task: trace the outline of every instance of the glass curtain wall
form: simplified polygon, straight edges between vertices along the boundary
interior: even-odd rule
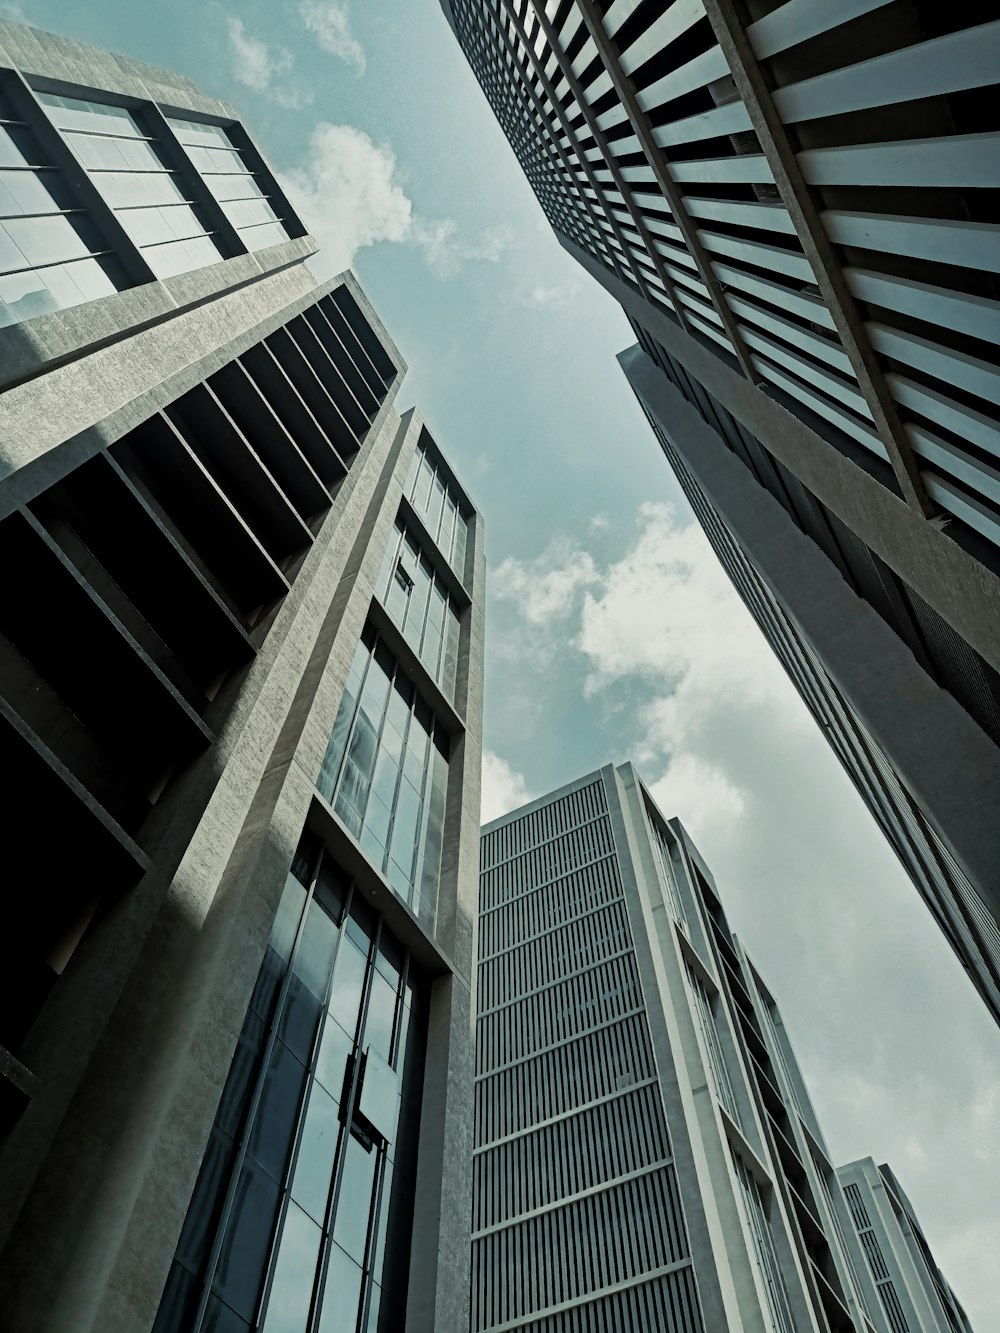
[[[419,443],[411,468],[406,489],[409,500],[445,558],[463,581],[467,543],[467,525],[457,494],[450,487],[443,468],[434,461],[424,445]]]
[[[460,613],[412,534],[406,528],[401,519],[397,519],[376,587],[376,593],[391,617],[449,699],[454,699],[460,632]]]
[[[274,205],[278,201],[268,197],[238,146],[225,128],[211,124],[179,118],[168,118],[168,122],[186,151],[194,166],[249,250],[254,251],[287,241],[290,235]]]
[[[220,261],[224,257],[185,188],[185,184],[169,166],[156,142],[126,107],[39,92],[38,99],[52,120],[158,278],[165,278]]]
[[[368,626],[356,651],[317,786],[395,891],[425,923],[433,925],[436,913],[447,789],[449,738],[381,638]]]
[[[734,1150],[732,1158],[739,1187],[739,1196],[743,1205],[744,1217],[751,1239],[759,1273],[765,1291],[772,1330],[776,1333],[795,1333],[786,1290],[774,1246],[770,1223],[759,1182]]]
[[[154,1326],[154,1333],[393,1333],[404,1323],[425,1040],[428,985],[411,958],[328,853],[306,834],[289,875]]]
[[[37,140],[0,88],[0,328],[110,294],[128,284],[123,270],[87,210],[81,209],[62,173],[48,161]]]

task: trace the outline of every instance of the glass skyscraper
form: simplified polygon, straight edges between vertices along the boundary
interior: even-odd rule
[[[128,1329],[169,1333],[345,1333],[462,1328],[468,1313],[472,1084],[472,985],[479,799],[483,612],[483,525],[420,412],[395,408],[406,365],[351,274],[319,285],[303,262],[316,249],[235,112],[176,75],[26,28],[0,22],[0,547],[7,573],[0,615],[0,711],[7,795],[4,882],[12,887],[0,1021],[0,1326],[58,1333]]]

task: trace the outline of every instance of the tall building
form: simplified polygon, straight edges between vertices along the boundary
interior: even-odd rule
[[[912,0],[861,0],[820,6],[799,0],[443,0],[444,10],[562,246],[622,305],[640,341],[621,358],[627,377],[724,565],[995,1016],[1000,1018],[1000,549],[1000,397],[997,194],[1000,139],[995,126],[1000,26],[971,4]]]
[[[316,249],[234,111],[173,74],[25,28],[0,23],[1,478],[0,674],[5,803],[6,952],[0,1014],[0,1326],[15,1333],[239,1333],[239,1329],[454,1330],[467,1321],[473,1046],[472,973],[478,847],[483,617],[483,526],[418,411],[396,409],[405,364],[351,274],[318,285],[303,261]]]
[[[486,826],[482,836],[477,1016],[472,1333],[616,1333],[623,1329],[716,1333],[729,1329],[757,1333],[902,1333],[886,1317],[774,998],[728,926],[711,874],[678,820],[664,820],[630,764],[603,768]]]
[[[936,1264],[913,1209],[891,1169],[868,1158],[838,1168],[838,1176],[847,1199],[855,1229],[863,1245],[866,1264],[875,1284],[891,1333],[972,1333],[971,1327],[956,1296]]]

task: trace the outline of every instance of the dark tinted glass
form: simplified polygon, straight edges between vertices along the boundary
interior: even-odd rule
[[[264,1277],[279,1197],[279,1187],[252,1161],[245,1164],[237,1189],[233,1209],[225,1235],[215,1282],[216,1291],[240,1315],[249,1320],[253,1318]]]
[[[251,1157],[257,1162],[276,1180],[281,1180],[290,1153],[296,1120],[306,1074],[304,1066],[283,1043],[277,1042],[273,1048],[265,1075],[259,1104],[250,1135],[248,1150]]]

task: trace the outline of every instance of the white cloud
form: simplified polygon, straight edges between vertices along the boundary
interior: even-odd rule
[[[534,625],[544,625],[567,615],[578,606],[581,592],[600,578],[593,557],[563,538],[556,538],[539,558],[528,563],[509,558],[501,563],[492,575],[492,592],[500,599],[515,603],[524,619]]]
[[[604,532],[609,530],[611,526],[610,520],[606,514],[600,513],[591,517],[588,524],[588,531],[592,533]]]
[[[475,243],[464,241],[454,220],[429,221],[417,215],[403,185],[395,154],[389,145],[376,143],[367,133],[354,127],[320,122],[313,130],[305,160],[280,178],[295,208],[322,249],[312,267],[326,277],[350,267],[358,250],[381,241],[415,244],[436,276],[451,277],[468,261],[498,262],[510,242],[510,230],[501,226],[486,229]]]
[[[565,537],[556,537],[535,561],[504,560],[492,576],[492,592],[499,600],[516,605],[524,632],[507,635],[512,646],[524,641],[524,661],[542,665],[529,643],[529,627],[559,625],[560,653],[567,643],[581,655],[585,696],[626,712],[619,698],[623,690],[632,695],[620,730],[630,756],[639,764],[667,815],[679,814],[696,838],[730,829],[746,814],[749,794],[742,775],[734,770],[727,744],[732,731],[752,718],[786,734],[810,725],[802,709],[789,708],[789,686],[772,653],[738,599],[701,530],[693,523],[682,524],[670,504],[649,502],[638,509],[639,532],[632,546],[618,559],[600,568],[591,554]],[[609,522],[598,515],[597,530]]]
[[[364,75],[366,68],[365,53],[351,31],[349,9],[346,0],[300,0],[299,15],[307,30],[315,36],[322,48],[354,68],[359,76]]]
[[[241,83],[255,91],[266,94],[276,103],[288,109],[300,109],[312,101],[312,95],[305,89],[278,83],[293,71],[295,62],[292,53],[285,47],[270,47],[262,40],[250,34],[240,18],[227,16],[226,23],[230,43],[234,74]]]
[[[745,793],[731,781],[721,766],[692,753],[681,752],[673,756],[662,776],[650,786],[650,792],[659,807],[670,815],[678,816],[697,842],[705,840],[707,846],[714,832],[742,815],[745,807]]]
[[[396,160],[390,147],[377,144],[365,133],[353,127],[320,122],[313,131],[306,162],[281,177],[293,205],[322,249],[321,269],[332,275],[350,266],[358,249],[382,240],[401,242],[407,238],[412,224],[412,206],[397,178]]]
[[[274,79],[290,72],[294,65],[294,57],[286,48],[271,48],[263,41],[251,35],[240,18],[229,16],[226,21],[234,63],[234,72],[238,80],[246,86],[258,92],[263,92],[269,89]]]
[[[454,220],[428,221],[415,216],[412,223],[410,238],[421,249],[428,264],[438,276],[449,277],[457,273],[464,263],[471,261],[498,262],[510,247],[513,236],[511,228],[501,225],[484,229],[477,242],[464,241]]]
[[[522,304],[531,307],[551,307],[558,308],[567,305],[575,296],[579,289],[579,283],[574,276],[564,281],[555,283],[540,281],[534,283],[523,292],[520,298]]]
[[[21,5],[7,0],[0,4],[0,19],[21,23],[26,23],[29,21]]]
[[[481,811],[481,820],[484,824],[523,805],[532,799],[523,777],[498,755],[487,750],[483,752]]]

